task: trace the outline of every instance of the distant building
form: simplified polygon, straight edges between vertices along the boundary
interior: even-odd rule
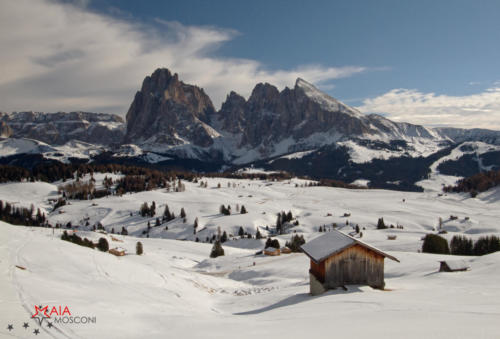
[[[124,256],[126,252],[125,249],[124,249],[120,247],[116,247],[116,248],[111,249],[107,252],[116,256]]]
[[[309,272],[310,280],[310,294],[315,295],[320,294],[330,288],[344,287],[345,285],[356,284],[368,285],[375,288],[383,289],[385,285],[384,278],[384,260],[386,257],[399,262],[398,259],[375,248],[359,240],[335,230],[333,230],[308,242],[301,246],[302,250],[310,259],[310,268]]]
[[[465,271],[469,269],[470,268],[468,264],[464,261],[462,260],[449,260],[445,261],[440,261],[440,267],[439,271],[442,272],[450,272]]]
[[[279,249],[272,247],[268,247],[264,249],[264,254],[270,256],[279,256],[280,254],[280,249]]]

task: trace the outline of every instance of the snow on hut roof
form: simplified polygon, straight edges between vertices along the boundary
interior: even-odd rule
[[[272,252],[276,251],[279,249],[272,247],[268,247],[264,249],[266,250],[264,251]]]
[[[445,261],[440,261],[445,263],[447,263],[446,264],[450,270],[454,271],[455,270],[465,270],[469,268],[470,266],[463,260],[449,260]]]
[[[375,252],[383,256],[399,262],[398,259],[378,249],[339,231],[333,230],[308,242],[301,246],[304,253],[317,263],[320,262],[328,257],[354,245],[358,244]]]

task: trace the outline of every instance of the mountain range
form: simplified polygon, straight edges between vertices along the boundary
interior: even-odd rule
[[[313,85],[299,78],[293,87],[281,90],[268,83],[258,83],[247,100],[233,90],[228,94],[220,109],[216,110],[209,96],[198,86],[185,83],[167,69],[162,67],[145,78],[140,89],[135,95],[126,116],[126,121],[116,115],[84,112],[56,113],[23,112],[0,113],[0,153],[3,157],[0,162],[14,164],[21,154],[41,154],[44,158],[57,159],[59,154],[62,162],[75,158],[96,161],[117,161],[167,167],[172,166],[193,170],[236,170],[242,167],[256,167],[268,170],[283,170],[316,178],[340,179],[345,181],[368,180],[376,187],[392,187],[406,189],[415,189],[414,183],[429,176],[430,166],[442,156],[447,156],[464,142],[473,150],[467,153],[472,167],[476,169],[500,167],[496,146],[500,145],[500,131],[480,129],[432,128],[407,123],[395,122],[376,114],[366,115],[322,92]],[[477,145],[469,143],[482,143],[492,146],[488,148],[481,147],[489,165],[483,165]],[[448,167],[457,169],[446,174],[460,175],[461,165]],[[75,157],[70,156],[75,149]]]

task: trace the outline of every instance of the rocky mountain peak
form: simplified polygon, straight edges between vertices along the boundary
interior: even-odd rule
[[[176,74],[172,74],[166,67],[154,71],[151,76],[147,76],[144,80],[140,91],[137,92],[127,114],[127,131],[125,139],[126,143],[149,143],[166,147],[186,143],[192,143],[197,146],[206,147],[211,145],[214,132],[208,125],[215,111],[214,107],[209,97],[199,87],[183,83]]]

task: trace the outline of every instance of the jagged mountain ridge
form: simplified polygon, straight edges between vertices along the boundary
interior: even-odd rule
[[[311,84],[299,78],[292,89],[288,87],[281,91],[271,84],[261,82],[255,86],[248,100],[234,91],[230,92],[219,111],[215,110],[209,97],[199,87],[182,83],[177,74],[173,74],[167,69],[158,69],[150,76],[146,77],[141,88],[137,93],[127,114],[127,131],[124,142],[137,145],[151,151],[171,153],[183,156],[208,160],[217,153],[227,162],[239,164],[272,157],[283,154],[311,149],[355,138],[388,142],[392,140],[404,140],[408,142],[436,143],[451,139],[437,131],[421,126],[404,123],[397,123],[378,115],[365,115],[320,91]]]
[[[0,120],[2,131],[2,137],[25,138],[38,140],[51,145],[62,145],[74,140],[86,142],[98,145],[108,145],[120,143],[124,134],[124,122],[122,118],[116,115],[100,113],[78,112],[72,112],[68,113],[62,112],[54,113],[32,112],[14,112],[12,113],[0,113]]]

